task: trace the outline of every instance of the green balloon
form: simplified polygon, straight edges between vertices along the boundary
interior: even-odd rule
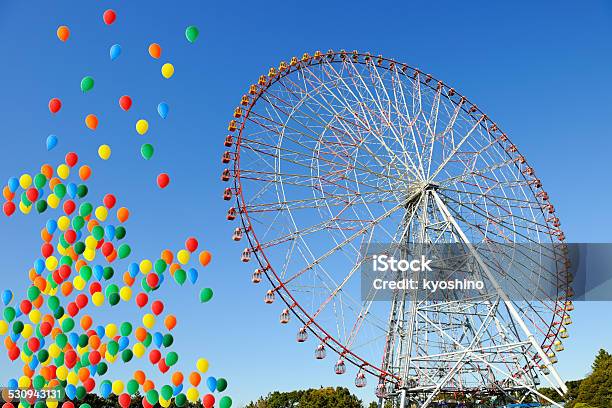
[[[142,342],[144,346],[148,348],[151,345],[152,341],[152,335],[149,333],[147,333],[147,334],[143,342]]]
[[[115,237],[117,240],[121,240],[122,239],[126,236],[126,229],[122,226],[117,226],[115,232]]]
[[[168,401],[172,398],[173,392],[173,388],[169,385],[163,385],[160,391],[161,396],[166,400]]]
[[[181,393],[179,393],[175,398],[174,402],[177,407],[182,407],[186,405],[187,400],[185,394]]]
[[[107,351],[108,351],[110,355],[114,356],[118,353],[119,349],[119,346],[117,342],[113,340],[110,340],[107,346]]]
[[[73,262],[71,257],[66,255],[65,255],[60,258],[60,265],[65,265],[72,266],[72,264]]]
[[[13,331],[15,334],[19,334],[23,331],[24,327],[24,324],[20,321],[15,321],[13,324]]]
[[[166,348],[170,347],[173,343],[173,336],[170,334],[166,334],[163,336],[162,343],[165,348]]]
[[[186,272],[182,269],[177,269],[175,272],[174,277],[175,281],[181,285],[183,285],[185,282],[187,278],[187,276]]]
[[[150,144],[146,143],[148,144],[143,144],[141,147],[141,154],[144,159],[147,160],[151,159],[154,153],[154,147]]]
[[[36,187],[36,188],[40,189],[44,187],[47,181],[47,180],[46,176],[41,173],[38,173],[34,178],[34,184]]]
[[[72,221],[72,226],[75,231],[78,231],[84,227],[85,223],[85,221],[83,217],[79,215],[77,216],[75,216]]]
[[[47,304],[50,310],[54,311],[58,309],[60,305],[60,303],[59,299],[55,296],[50,296],[47,301]]]
[[[148,402],[152,405],[156,405],[159,400],[159,395],[157,391],[153,389],[151,390],[149,390],[146,394],[146,398]]]
[[[74,248],[75,252],[79,255],[82,255],[84,252],[86,248],[85,244],[81,241],[74,243]]]
[[[47,202],[44,200],[42,199],[38,201],[37,200],[36,207],[38,213],[42,213],[46,211],[48,207],[48,206]]]
[[[91,232],[93,237],[98,241],[100,241],[104,236],[104,230],[100,225],[93,227]]]
[[[112,267],[108,266],[103,268],[103,278],[106,280],[110,280],[114,275],[114,270]],[[117,291],[118,293],[118,288]]]
[[[81,347],[85,347],[88,343],[89,339],[87,335],[85,334],[81,334],[78,339],[78,345]]]
[[[4,319],[8,322],[10,322],[15,318],[16,314],[16,312],[14,308],[9,306],[4,309],[3,314]]]
[[[88,193],[88,188],[86,185],[82,184],[78,186],[77,187],[77,195],[80,199],[81,198],[85,197]]]
[[[127,322],[123,322],[120,327],[120,331],[121,335],[126,337],[130,335],[132,333],[133,327],[131,323]]]
[[[232,405],[232,399],[228,396],[223,396],[219,402],[219,407],[222,408],[230,408]]]
[[[133,358],[133,354],[132,350],[128,349],[124,349],[126,350],[123,350],[121,357],[124,362],[128,362]]]
[[[79,215],[83,217],[87,217],[88,216],[92,213],[93,209],[93,208],[92,204],[88,202],[83,202],[79,207]]]
[[[37,299],[40,294],[40,290],[39,288],[35,286],[31,286],[29,289],[28,287],[27,296],[30,301],[33,301]]]
[[[62,327],[62,331],[65,333],[71,332],[75,325],[75,323],[73,319],[68,317],[63,321],[61,325]]]
[[[190,43],[194,43],[200,33],[200,29],[199,31],[197,26],[190,26],[185,29],[185,36]]]
[[[127,382],[127,386],[126,386],[128,394],[133,395],[139,390],[139,385],[137,381],[133,379],[132,379]]]
[[[46,407],[46,403],[42,401],[38,401],[34,404],[34,408],[44,408]]]
[[[223,378],[219,378],[218,380],[217,378],[217,386],[216,388],[218,392],[222,392],[225,391],[228,385],[227,380]]]
[[[55,342],[60,349],[62,349],[66,346],[67,342],[67,337],[65,334],[61,333],[60,333],[56,335]]]
[[[39,351],[37,355],[38,360],[43,363],[47,361],[49,358],[49,352],[45,349],[43,349]]]
[[[81,88],[82,92],[87,92],[94,88],[94,79],[90,76],[86,76],[82,79],[81,84]]]
[[[111,295],[109,294],[118,293],[119,291],[119,289],[117,285],[115,284],[111,284],[106,288],[105,293],[105,294],[107,297]]]
[[[27,196],[25,192],[24,191],[21,195],[21,200],[24,205],[29,206],[33,203],[27,198]]]
[[[76,390],[76,395],[77,399],[82,400],[86,395],[86,391],[84,387],[82,386],[78,386]],[[84,408],[86,406],[90,408],[89,404],[82,404],[81,403],[80,408]]]
[[[83,265],[80,269],[79,272],[80,276],[86,281],[88,281],[92,276],[92,271],[91,267],[87,265]]]
[[[164,272],[165,272],[166,268],[167,268],[167,264],[164,260],[160,259],[159,259],[155,262],[154,267],[154,269],[156,273],[160,274]]]
[[[65,314],[64,308],[60,306],[55,310],[53,314],[54,318],[59,319]]]
[[[177,363],[179,358],[178,354],[176,352],[172,351],[173,352],[169,352],[166,356],[166,364],[171,367]]]
[[[119,246],[118,251],[118,256],[120,259],[124,259],[130,255],[131,251],[131,250],[130,246],[126,244],[123,244]]]
[[[63,184],[58,184],[54,187],[53,191],[56,196],[61,199],[66,195],[66,186]]]
[[[102,362],[99,362],[96,368],[96,372],[99,376],[103,376],[108,370],[108,366],[105,362],[101,361]]]
[[[200,293],[200,299],[201,303],[205,303],[211,300],[213,296],[213,292],[211,288],[203,288]]]

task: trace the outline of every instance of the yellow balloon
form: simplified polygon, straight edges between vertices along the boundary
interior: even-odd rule
[[[119,355],[119,353],[118,353],[114,356],[113,356],[107,351],[105,354],[105,360],[109,362],[110,363],[114,363],[118,357]]]
[[[150,260],[146,259],[142,261],[141,260],[139,267],[141,272],[146,275],[147,274],[152,270],[153,266],[152,262]]]
[[[155,317],[151,314],[145,314],[142,319],[143,325],[147,328],[152,329],[155,324]]]
[[[116,325],[112,323],[109,323],[105,328],[105,335],[110,338],[112,338],[116,336],[118,331],[118,329]]]
[[[20,211],[24,214],[29,214],[32,208],[32,205],[28,206],[24,205],[24,203],[20,201],[19,206]]]
[[[57,402],[59,401],[51,400],[47,400],[46,403],[47,407],[50,408],[57,408],[59,403]]]
[[[73,287],[79,291],[83,291],[86,285],[86,281],[79,275],[77,275],[73,280]]]
[[[41,312],[37,309],[32,309],[28,316],[30,320],[33,324],[37,324],[40,322],[41,318]]]
[[[69,384],[76,385],[78,382],[78,375],[73,371],[72,371],[68,373],[66,380]]]
[[[52,272],[53,271],[57,268],[58,262],[57,258],[53,256],[50,256],[46,259],[45,264],[46,269]]]
[[[203,358],[199,358],[196,365],[197,369],[202,373],[204,373],[208,370],[209,366],[209,362],[205,359]]]
[[[82,347],[77,345],[77,353],[82,356],[83,355],[88,351],[88,346]]]
[[[119,294],[122,301],[127,302],[132,298],[132,290],[129,286],[125,286],[120,289]]]
[[[62,179],[67,179],[70,173],[70,169],[66,164],[62,164],[58,166],[56,170],[58,176]]]
[[[92,295],[92,301],[95,306],[99,307],[103,305],[104,303],[104,294],[103,296],[102,292],[97,292]]]
[[[86,248],[88,248],[95,249],[98,243],[98,242],[94,237],[90,235],[85,240],[85,244]]]
[[[179,251],[178,250],[177,257],[178,261],[183,265],[187,264],[189,262],[190,258],[190,252],[184,249]]]
[[[188,400],[191,402],[195,402],[197,401],[199,397],[199,393],[197,389],[195,388],[189,388],[187,391],[186,395]]]
[[[23,376],[19,378],[18,382],[18,386],[22,388],[26,388],[30,386],[31,382],[30,378],[26,376]]]
[[[32,325],[28,324],[24,324],[21,334],[22,337],[28,339],[32,336],[33,333],[33,329]]]
[[[68,373],[69,373],[67,368],[64,366],[59,366],[56,371],[57,378],[61,381],[65,381],[67,379]]]
[[[106,220],[108,216],[108,212],[107,208],[103,206],[100,206],[96,208],[95,212],[95,216],[99,221],[103,222]]]
[[[7,322],[3,320],[0,320],[0,335],[5,335],[7,332],[9,327]]]
[[[63,256],[64,255],[66,255],[66,249],[63,247],[62,247],[60,243],[58,243],[57,248],[58,253]]]
[[[114,394],[119,395],[123,392],[124,388],[124,383],[120,380],[115,380],[112,384],[112,390]]]
[[[47,202],[50,208],[51,207],[53,209],[57,208],[59,206],[60,200],[55,194],[50,194],[47,198]]]
[[[23,362],[28,363],[30,363],[33,359],[33,355],[28,356],[25,352],[26,351],[22,351],[20,355],[21,358]]]
[[[19,184],[22,189],[27,189],[32,183],[32,178],[28,173],[21,175],[19,179]]]
[[[94,249],[90,248],[86,248],[83,254],[83,255],[86,260],[90,262],[94,260],[96,256],[96,252]]]
[[[161,72],[164,78],[168,79],[172,77],[174,74],[174,67],[173,65],[169,63],[165,63],[163,66],[162,65]]]
[[[144,354],[146,350],[143,344],[141,343],[136,343],[133,347],[133,352],[134,354],[137,358],[141,358]]]
[[[66,216],[62,216],[58,218],[57,224],[60,231],[66,231],[70,226],[70,219]]]
[[[136,130],[138,134],[143,135],[147,133],[149,126],[148,121],[143,119],[141,119],[136,122]]]
[[[100,145],[98,149],[98,153],[99,157],[103,160],[107,160],[110,158],[111,154],[111,149],[109,145],[103,144],[104,145]]]
[[[55,359],[56,358],[61,354],[61,350],[57,344],[53,343],[49,346],[48,352],[49,350],[49,352],[50,357]]]
[[[164,408],[168,408],[170,405],[170,401],[164,399],[160,397],[159,400],[159,404]]]

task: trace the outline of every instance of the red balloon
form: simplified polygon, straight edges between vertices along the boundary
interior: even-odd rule
[[[90,294],[93,295],[94,293],[101,292],[102,290],[101,284],[98,282],[91,282],[89,290],[90,290]]]
[[[75,231],[73,230],[67,230],[64,234],[64,239],[70,244],[74,244],[72,243],[76,242],[77,235]]]
[[[67,280],[71,273],[71,267],[65,264],[61,266],[60,267],[58,271],[62,279],[63,280]]]
[[[153,406],[148,402],[146,398],[142,398],[142,404],[143,408],[153,408]]]
[[[70,215],[74,212],[76,208],[76,204],[71,200],[67,200],[63,205],[63,209],[66,215]]]
[[[157,364],[161,359],[161,353],[159,350],[153,349],[149,354],[149,359],[152,364]]]
[[[113,244],[109,242],[105,242],[102,246],[102,252],[105,257],[107,257],[113,253],[114,248]]]
[[[40,326],[40,332],[43,336],[44,337],[50,334],[52,330],[52,326],[51,323],[47,322],[43,322]]]
[[[64,362],[67,368],[73,368],[75,365],[77,361],[77,353],[73,350],[69,350],[65,352],[64,358]]]
[[[70,401],[66,401],[62,404],[61,408],[75,408],[73,403]]]
[[[19,358],[20,353],[20,349],[16,346],[13,346],[8,352],[8,356],[11,361],[13,361]]]
[[[96,365],[101,361],[101,357],[100,353],[96,350],[92,350],[89,355],[89,360],[90,364],[95,365]]]
[[[80,293],[82,294],[77,295],[75,299],[76,304],[80,310],[86,307],[88,303],[88,297],[84,294]],[[95,282],[90,285],[90,289],[93,287],[96,282]],[[97,291],[92,291],[91,294],[95,293]]]
[[[38,191],[36,188],[32,187],[26,191],[26,196],[31,202],[35,202],[37,199],[39,195]]]
[[[33,337],[29,339],[27,343],[29,348],[32,352],[37,352],[40,346],[40,342],[37,337]]]
[[[2,407],[3,408],[14,408],[14,405],[12,404],[13,403],[7,402],[3,404]]]
[[[165,374],[169,369],[170,368],[166,363],[164,359],[163,359],[159,361],[158,366],[159,369],[161,373]]]
[[[148,295],[144,293],[139,293],[136,297],[136,304],[141,308],[145,306],[148,302]]]
[[[215,399],[213,395],[211,394],[207,394],[203,397],[202,401],[205,408],[211,408],[213,407],[215,403]]]
[[[150,288],[156,288],[159,284],[159,276],[155,273],[149,273],[146,277],[146,282]]]
[[[109,209],[113,208],[114,207],[116,203],[116,199],[114,195],[110,194],[108,194],[104,196],[103,201],[104,205]]]
[[[77,315],[79,311],[79,308],[75,302],[70,302],[67,306],[67,311],[70,316],[73,317]]]
[[[157,183],[159,187],[163,189],[164,188],[168,186],[170,182],[170,179],[167,173],[162,173],[158,175],[157,179]]]
[[[32,309],[32,304],[28,299],[24,300],[20,303],[20,309],[23,314],[29,314]]]
[[[48,104],[50,112],[54,114],[58,112],[61,109],[62,105],[61,100],[57,98],[52,98],[49,102],[49,104]]]
[[[12,202],[10,201],[3,203],[3,211],[6,216],[10,216],[14,213],[16,209],[16,205]]]
[[[61,284],[63,280],[58,270],[54,270],[56,271],[52,272],[52,277],[55,283],[57,284]]]
[[[125,95],[120,97],[119,102],[120,107],[125,111],[127,111],[131,108],[132,104],[132,100],[129,96]]]
[[[187,239],[185,243],[185,246],[188,251],[193,253],[194,252],[197,250],[199,244],[196,238],[192,237],[191,237]]]
[[[54,250],[53,246],[49,243],[44,243],[41,247],[41,252],[44,258],[47,258],[53,254]]]
[[[116,19],[116,14],[114,10],[110,9],[107,9],[103,14],[103,20],[106,25],[110,25],[114,23]]]
[[[77,154],[73,152],[69,152],[65,157],[65,163],[70,167],[74,167],[78,162],[78,156]]]
[[[131,402],[131,398],[129,394],[125,393],[123,393],[118,397],[118,401],[121,407],[123,408],[127,408],[130,406]]]
[[[158,300],[157,300],[153,302],[151,306],[152,311],[155,315],[159,315],[163,312],[164,308],[164,306],[162,302]]]
[[[83,385],[85,389],[88,393],[92,391],[94,389],[95,385],[95,381],[93,378],[89,377],[83,383]]]

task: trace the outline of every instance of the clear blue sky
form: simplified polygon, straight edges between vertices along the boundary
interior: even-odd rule
[[[180,292],[167,294],[181,321],[176,346],[183,355],[196,348],[211,360],[211,370],[230,379],[230,391],[238,405],[270,391],[343,384],[353,390],[354,370],[341,378],[333,374],[333,356],[321,363],[312,357],[316,343],[296,344],[296,324],[278,325],[279,305],[263,305],[264,288],[250,285],[250,269],[239,261],[241,246],[230,241],[231,227],[225,220],[226,202],[221,200],[220,159],[226,124],[246,87],[271,66],[307,51],[345,48],[381,53],[421,68],[459,89],[500,124],[535,168],[558,211],[569,242],[611,242],[612,219],[609,215],[612,137],[608,119],[612,113],[610,71],[612,64],[612,4],[603,0],[578,3],[570,1],[539,2],[442,1],[431,3],[370,1],[247,2],[165,1],[77,1],[30,2],[1,0],[0,5],[0,179],[38,168],[41,162],[59,163],[67,151],[75,150],[94,168],[91,190],[95,198],[112,191],[133,213],[128,232],[136,257],[156,257],[165,246],[178,247],[189,234],[199,236],[202,245],[213,252],[215,258],[202,279],[216,290],[216,299],[197,315],[187,311],[198,303]],[[558,366],[564,379],[584,376],[598,348],[612,349],[612,316],[610,303],[578,303],[569,341]],[[40,242],[38,232],[46,217],[17,216],[0,220],[0,266],[3,288],[24,289],[27,270],[37,255]],[[134,133],[134,122],[141,117],[150,119],[151,129],[146,138],[156,146],[156,156],[148,163],[140,158],[139,147],[144,139]],[[189,24],[200,26],[201,35],[195,46],[185,42],[183,30]],[[61,97],[65,106],[57,118],[49,115],[46,102],[53,96]],[[85,74],[96,78],[95,91],[83,97],[78,85]],[[162,80],[158,69],[165,60],[175,63],[176,75],[169,81]],[[114,150],[111,160],[102,163],[96,156],[97,145],[108,142]],[[125,93],[135,99],[133,109],[127,115],[118,109],[116,100]],[[87,113],[97,113],[101,125],[94,134],[86,129],[82,120]],[[104,8],[116,8],[119,20],[110,28],[100,21]],[[71,27],[72,37],[66,45],[59,42],[54,32],[62,23]],[[164,47],[161,62],[149,59],[146,46],[153,41]],[[173,179],[167,190],[156,189],[155,175],[166,170]],[[162,122],[154,108],[163,99],[171,106],[169,118]],[[0,383],[16,372],[0,354]],[[45,139],[50,132],[59,135],[60,145],[50,153],[45,150]],[[121,43],[124,52],[116,62],[109,61],[108,50],[113,43]],[[358,394],[366,400],[372,400],[372,378],[369,387]]]

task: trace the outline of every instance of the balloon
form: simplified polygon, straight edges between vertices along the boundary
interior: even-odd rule
[[[222,392],[226,390],[228,385],[227,380],[223,378],[219,378],[218,380],[217,378],[217,385],[216,389],[218,392]]]
[[[115,60],[121,55],[122,49],[121,45],[117,44],[115,44],[111,46],[109,50],[110,59],[113,61]]]
[[[2,302],[5,306],[9,304],[10,304],[13,299],[13,293],[9,290],[3,290],[1,297]]]
[[[209,364],[207,360],[203,358],[199,358],[197,361],[196,366],[198,370],[202,373],[204,373],[208,370],[209,366]]]
[[[213,296],[213,292],[211,288],[202,288],[200,294],[200,301],[201,303],[205,303],[211,300]]]
[[[202,402],[204,407],[207,408],[211,408],[214,406],[215,400],[214,396],[212,394],[208,394],[204,396]]]
[[[157,176],[157,183],[159,187],[159,188],[163,189],[167,187],[169,185],[170,181],[169,175],[166,173],[162,173]]]
[[[163,312],[164,308],[164,306],[162,302],[158,300],[157,300],[153,302],[151,306],[152,311],[155,315],[159,315]]]
[[[220,399],[219,404],[219,408],[230,408],[232,405],[232,399],[228,396],[224,396]]]
[[[185,35],[187,39],[190,43],[194,43],[199,35],[199,31],[197,27],[193,26],[188,26],[185,31]]]
[[[56,33],[59,40],[63,42],[66,42],[68,39],[70,35],[70,31],[68,27],[61,25],[63,26],[59,26]]]
[[[98,153],[99,157],[103,160],[107,160],[110,158],[111,154],[111,149],[108,145],[104,144],[105,145],[100,145],[98,149]]]
[[[199,260],[201,265],[203,266],[207,266],[210,262],[211,260],[211,256],[210,252],[206,251],[202,251],[199,256]]]
[[[216,378],[211,376],[207,378],[207,386],[210,392],[214,392],[216,390],[217,386],[217,380]]]
[[[147,160],[151,159],[154,153],[154,147],[150,144],[146,143],[148,144],[143,144],[141,147],[141,154],[144,159]]]
[[[110,25],[114,23],[116,20],[116,12],[110,8],[103,13],[103,20],[106,25]]]
[[[151,43],[148,49],[148,51],[149,53],[152,58],[158,59],[161,57],[161,53],[162,51],[160,45],[156,43]]]
[[[6,216],[10,216],[15,212],[16,208],[16,207],[15,203],[8,201],[10,202],[5,202],[3,205],[3,211]]]
[[[49,102],[49,108],[50,112],[54,114],[60,111],[62,104],[61,100],[57,98],[52,98]]]
[[[81,81],[81,91],[85,93],[86,92],[90,91],[94,86],[94,79],[90,76],[85,76]]]
[[[166,119],[169,111],[169,107],[167,103],[163,102],[161,102],[160,104],[159,102],[157,109],[159,114],[162,119]]]
[[[92,114],[88,114],[85,119],[85,123],[88,128],[95,131],[98,126],[98,119],[96,115]]]
[[[174,66],[170,63],[166,63],[162,66],[161,70],[162,76],[167,79],[171,78],[174,74],[175,68],[174,70]]]
[[[143,135],[147,133],[149,126],[148,121],[144,120],[145,119],[141,119],[136,122],[136,130],[138,134]]]
[[[121,407],[123,408],[127,408],[130,406],[131,402],[131,398],[129,394],[125,393],[123,393],[118,397],[118,401]]]
[[[192,237],[190,237],[186,240],[185,245],[186,249],[190,252],[192,253],[196,251],[198,247],[199,244],[196,238]]]
[[[197,282],[198,278],[199,275],[197,270],[194,268],[190,268],[187,273],[188,274],[188,278],[192,284],[195,284]]]
[[[53,149],[57,146],[58,142],[58,140],[57,136],[52,134],[47,137],[46,143],[46,147],[48,151],[52,150]]]
[[[132,100],[129,96],[125,95],[124,95],[119,98],[119,104],[122,110],[127,111],[131,108],[132,104]]]
[[[168,315],[164,320],[165,327],[169,330],[171,330],[176,326],[177,322],[177,321],[176,317],[172,315]]]

